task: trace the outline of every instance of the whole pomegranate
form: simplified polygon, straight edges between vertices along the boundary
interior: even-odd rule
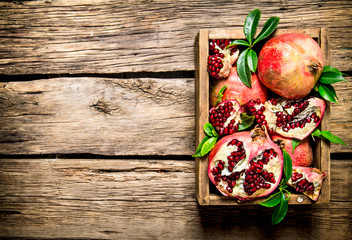
[[[251,131],[239,132],[224,137],[217,143],[209,154],[208,171],[208,175],[211,181],[215,184],[217,188],[223,195],[237,198],[240,200],[247,200],[268,195],[275,190],[281,180],[283,164],[283,156],[280,149],[268,136],[264,128],[256,128]]]
[[[307,97],[299,100],[291,100],[284,98],[273,98],[263,103],[258,99],[250,101],[244,106],[249,115],[254,115],[258,124],[267,126],[270,134],[277,133],[281,135],[281,136],[303,140],[315,130],[319,125],[324,114],[326,105],[324,100],[316,97]]]
[[[230,74],[227,78],[217,81],[213,81],[210,87],[210,105],[213,106],[217,100],[217,96],[219,91],[225,86],[227,86],[222,97],[222,101],[232,99],[234,99],[238,101],[241,106],[253,98],[257,99],[258,97],[264,103],[268,98],[268,91],[266,87],[259,81],[257,75],[254,73],[252,73],[252,80],[251,84],[252,88],[247,87],[240,79],[237,73],[237,68],[232,66]]]
[[[305,97],[314,87],[322,73],[324,64],[322,50],[316,41],[306,34],[300,33],[290,33],[277,36],[269,40],[263,47],[260,52],[258,59],[258,76],[261,82],[270,89],[281,96],[290,99],[299,99]]]
[[[293,166],[300,166],[307,167],[312,165],[313,161],[313,150],[310,142],[310,138],[308,137],[302,140],[299,144],[295,149],[293,155],[292,152],[292,138],[288,138],[281,136],[277,134],[274,134],[271,138],[279,147],[286,150],[290,156],[292,161]]]
[[[315,201],[318,199],[322,185],[324,179],[326,178],[327,174],[323,172],[316,168],[300,167],[294,167],[293,166],[292,175],[287,184],[295,188],[296,192],[300,192],[304,194],[310,198]]]

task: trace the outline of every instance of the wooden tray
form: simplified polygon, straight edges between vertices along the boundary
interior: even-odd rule
[[[197,35],[195,43],[195,68],[196,120],[196,147],[205,136],[203,129],[204,124],[208,122],[209,114],[209,75],[207,71],[207,57],[209,53],[209,39],[245,39],[243,29],[201,29]],[[199,205],[253,205],[265,199],[258,199],[241,203],[232,198],[222,196],[220,192],[210,190],[210,184],[207,172],[208,166],[208,156],[195,159],[196,195]],[[327,177],[324,181],[319,199],[315,202],[311,200],[303,194],[292,194],[288,204],[311,204],[328,203],[330,200],[330,144],[317,138],[314,148],[314,161],[313,166],[327,173]],[[329,58],[328,33],[326,29],[322,28],[320,29],[278,29],[272,34],[274,36],[286,33],[302,32],[308,34],[318,42],[322,49],[324,56],[324,65],[329,65]],[[319,130],[330,130],[330,106],[328,102]]]

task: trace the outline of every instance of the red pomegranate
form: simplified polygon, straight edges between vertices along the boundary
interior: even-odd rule
[[[226,136],[219,140],[209,154],[208,173],[210,180],[215,184],[217,188],[223,195],[237,198],[240,200],[247,200],[268,195],[275,190],[281,180],[283,164],[283,156],[280,149],[267,135],[264,128],[256,128],[251,131],[238,132],[234,134]]]
[[[227,48],[231,41],[228,39],[214,39],[210,41],[209,46],[208,67],[208,71],[211,77],[215,80],[220,80],[229,76],[232,66],[236,61],[239,55],[239,51],[236,46],[234,46]]]
[[[270,134],[276,133],[285,137],[294,138],[302,140],[312,133],[319,125],[324,114],[326,105],[324,100],[316,97],[309,97],[297,100],[292,100],[284,98],[273,98],[267,101],[263,104],[259,99],[257,101],[251,100],[244,106],[249,115],[254,115],[258,124],[267,126]]]
[[[308,137],[302,140],[296,148],[295,149],[293,154],[292,151],[292,138],[288,138],[281,136],[277,134],[274,134],[271,138],[279,147],[286,150],[290,156],[292,161],[293,166],[299,166],[308,167],[312,165],[313,161],[313,150],[310,141],[310,137]]]
[[[300,167],[293,167],[291,179],[289,180],[287,184],[295,188],[296,192],[300,192],[304,194],[310,198],[315,201],[318,199],[322,185],[324,179],[326,178],[327,174],[323,172],[316,168]]]
[[[212,125],[216,130],[220,136],[227,135],[235,133],[238,129],[238,125],[241,124],[241,115],[242,111],[240,106],[238,102],[235,100],[227,100],[222,102],[216,106],[210,109],[209,114],[209,120]]]
[[[251,84],[252,88],[250,88],[243,84],[239,77],[237,73],[237,68],[232,66],[230,73],[228,77],[222,80],[217,81],[213,81],[210,87],[210,105],[213,106],[217,100],[217,96],[219,91],[225,86],[227,86],[222,97],[222,101],[226,100],[233,99],[237,100],[241,106],[253,98],[257,99],[258,97],[264,103],[268,98],[268,91],[266,87],[259,81],[257,75],[254,73],[252,73],[252,80]]]
[[[281,96],[290,99],[299,99],[305,97],[314,87],[322,73],[324,64],[322,50],[316,41],[306,34],[300,33],[291,33],[277,36],[269,40],[263,47],[260,52],[258,59],[258,65],[257,69],[258,76],[261,82],[270,89]]]

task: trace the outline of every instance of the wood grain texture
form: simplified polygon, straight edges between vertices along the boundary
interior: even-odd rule
[[[197,147],[206,135],[203,130],[204,126],[208,121],[208,111],[204,111],[204,109],[209,109],[209,83],[208,72],[206,67],[207,61],[207,56],[209,51],[208,46],[209,46],[208,39],[209,30],[203,29],[205,30],[200,30],[197,36],[195,44],[195,65],[197,70],[195,72],[195,141]],[[199,205],[209,205],[209,182],[207,174],[207,157],[205,156],[203,157],[199,157],[195,159],[195,164],[196,172],[195,170],[196,188],[196,195]]]
[[[270,224],[271,210],[259,206],[243,207],[199,207],[195,199],[194,161],[173,160],[93,159],[73,159],[47,158],[45,159],[0,159],[0,222],[0,237],[20,237],[42,239],[48,238],[125,239],[167,238],[178,239],[203,239],[207,238],[230,239],[235,235],[237,239],[265,239],[269,237],[276,239],[313,239],[351,239],[352,194],[349,187],[352,183],[350,176],[352,167],[350,160],[332,160],[331,185],[332,190],[331,203],[313,206],[290,206],[288,214],[283,222],[277,227]]]
[[[0,83],[0,117],[1,121],[0,130],[0,154],[85,153],[112,155],[178,155],[191,154],[194,150],[194,92],[193,79],[156,79],[148,78],[138,79],[86,78],[61,78],[23,82],[16,82]]]
[[[262,20],[259,25],[260,28],[271,15],[281,17],[279,28],[316,28],[325,27],[330,30],[331,54],[331,65],[336,67],[343,71],[351,71],[352,41],[352,18],[350,13],[352,9],[352,1],[322,1],[295,1],[294,5],[287,1],[275,2],[264,0],[254,2],[237,1],[195,1],[179,0],[141,1],[137,0],[125,1],[94,0],[84,1],[6,1],[0,3],[0,74],[44,74],[79,73],[114,73],[147,71],[152,72],[179,71],[194,71],[193,49],[194,39],[199,29],[204,28],[217,28],[242,27],[245,17],[251,9],[258,8],[262,9]]]
[[[76,77],[78,78],[61,78],[45,79],[33,81],[0,83],[0,154],[32,154],[69,153],[86,153],[110,155],[192,155],[195,150],[195,137],[194,80],[187,78],[178,78],[164,79],[154,78],[124,79]],[[331,144],[331,153],[352,151],[352,134],[345,131],[352,128],[351,122],[352,108],[352,83],[336,83],[337,93],[340,99],[340,104],[331,104],[331,132],[340,137],[346,142],[347,146]],[[350,82],[352,77],[347,77]]]

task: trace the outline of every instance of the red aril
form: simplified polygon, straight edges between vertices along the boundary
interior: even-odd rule
[[[293,167],[292,174],[291,178],[290,179],[287,184],[292,187],[295,188],[296,192],[300,192],[304,194],[310,198],[315,201],[318,199],[322,185],[323,181],[325,178],[327,174],[323,172],[316,168],[302,167]]]
[[[235,133],[238,129],[238,125],[241,124],[241,115],[242,111],[240,106],[238,102],[235,100],[228,100],[222,102],[216,106],[210,109],[209,114],[209,121],[216,130],[220,136],[227,135]]]
[[[229,45],[230,41],[229,39],[216,39],[210,41],[209,46],[208,67],[208,71],[213,79],[218,80],[228,77],[230,73],[232,66],[236,61],[239,55],[239,51],[234,46],[227,48],[227,45]]]
[[[258,124],[267,126],[270,134],[276,133],[285,137],[294,138],[302,140],[312,133],[319,125],[322,119],[326,105],[324,100],[314,97],[305,98],[297,100],[293,100],[282,98],[274,98],[267,101],[263,104],[258,100],[256,101],[252,100],[247,103],[245,107],[248,114],[254,115]]]

